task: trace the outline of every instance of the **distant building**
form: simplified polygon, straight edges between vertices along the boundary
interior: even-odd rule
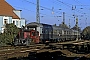
[[[9,23],[7,24],[13,23],[19,28],[21,28],[23,24],[24,27],[25,25],[25,19],[22,19],[21,16],[21,10],[16,10],[9,4],[4,0],[0,0],[0,32],[4,33],[3,32],[5,27],[5,24]]]

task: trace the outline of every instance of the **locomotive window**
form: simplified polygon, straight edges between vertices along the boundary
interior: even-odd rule
[[[35,36],[35,32],[32,32],[32,36]]]
[[[36,36],[40,35],[39,34],[39,32],[36,32]]]

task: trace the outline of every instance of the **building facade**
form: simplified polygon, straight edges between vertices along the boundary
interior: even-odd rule
[[[25,19],[21,18],[21,10],[17,10],[15,9],[9,4],[4,0],[0,0],[0,32],[3,33],[4,31],[5,25],[7,24],[14,23],[18,28],[22,28],[20,27],[25,26]]]

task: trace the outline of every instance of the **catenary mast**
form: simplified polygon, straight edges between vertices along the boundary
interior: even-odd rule
[[[65,24],[65,12],[63,12],[63,24]]]
[[[36,22],[39,23],[40,23],[40,18],[39,7],[39,0],[37,0],[37,4],[36,11]]]

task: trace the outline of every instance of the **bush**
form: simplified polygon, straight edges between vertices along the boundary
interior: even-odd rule
[[[0,43],[1,41],[0,45],[6,44],[4,45],[10,44],[11,45],[12,44],[15,37],[16,35],[17,37],[17,35],[19,31],[19,30],[16,26],[16,24],[15,26],[12,22],[11,24],[6,24],[5,28],[4,33],[1,33],[0,36]]]

